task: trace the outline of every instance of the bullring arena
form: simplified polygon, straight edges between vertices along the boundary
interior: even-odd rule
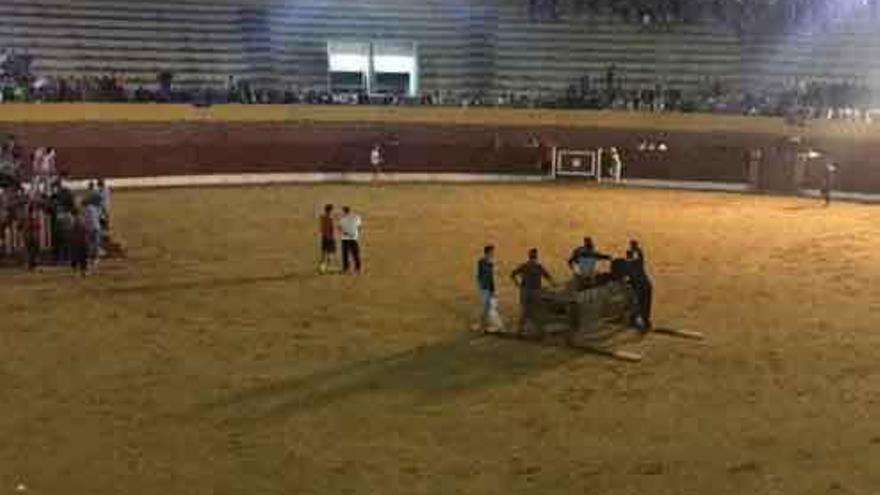
[[[95,276],[80,279],[63,270],[1,271],[3,401],[0,478],[6,488],[33,493],[869,493],[880,484],[874,460],[880,437],[870,412],[876,401],[877,289],[880,212],[870,204],[836,203],[829,209],[806,197],[599,185],[587,182],[433,183],[339,183],[126,189],[118,179],[113,202],[113,229],[127,243],[128,259],[105,261]],[[196,112],[185,107],[150,108],[123,120],[128,107],[88,107],[86,123],[72,121],[68,108],[47,106],[17,117],[42,121],[3,128],[14,131],[25,147],[50,132],[73,177],[153,176],[333,170],[303,168],[298,139],[309,132],[340,136],[334,125],[353,130],[347,146],[370,149],[358,122],[400,133],[401,148],[410,138],[400,120],[428,118],[417,110],[298,109],[294,119],[283,109],[203,109],[198,122],[162,124],[199,135],[208,131],[234,137],[186,150],[177,133],[160,131],[165,112]],[[626,347],[645,356],[639,364],[623,362],[564,346],[498,339],[467,330],[478,314],[471,269],[483,243],[497,244],[500,314],[514,322],[517,295],[506,276],[534,245],[552,274],[564,278],[569,250],[587,233],[606,251],[620,253],[632,236],[642,240],[655,285],[657,325],[703,332],[704,341],[685,341],[660,335],[627,339]],[[603,139],[630,124],[625,115],[563,115],[550,112],[450,112],[453,122],[412,124],[425,139],[456,131],[466,136],[518,132],[536,121],[557,133],[599,133]],[[365,272],[359,277],[316,274],[316,215],[326,202],[352,205],[364,218]],[[390,174],[407,172],[404,157],[426,156],[424,172],[438,172],[449,159],[458,173],[502,166],[412,147]],[[663,117],[635,135],[663,128],[673,150],[678,148],[674,128],[717,126],[736,138],[735,118]],[[229,114],[258,122],[266,132],[225,132]],[[191,168],[162,168],[181,155],[195,159]],[[206,164],[238,147],[245,150],[208,171]],[[749,124],[772,134],[774,122],[757,119]],[[261,146],[285,147],[285,152],[258,154]],[[680,145],[696,154],[700,139]],[[531,158],[514,171],[528,174]],[[357,173],[343,164],[336,172]],[[138,153],[147,138],[153,147]]]
[[[97,0],[0,0],[0,495],[869,495],[880,493],[880,366],[880,123],[880,0]]]

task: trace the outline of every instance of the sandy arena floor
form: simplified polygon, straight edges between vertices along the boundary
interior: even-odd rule
[[[0,492],[69,495],[148,494],[672,494],[870,494],[880,489],[880,281],[880,207],[839,204],[828,210],[801,199],[548,186],[334,186],[120,192],[114,196],[114,221],[132,252],[128,263],[108,262],[99,276],[79,281],[65,271],[0,271]],[[565,256],[584,234],[592,234],[602,249],[620,252],[631,235],[644,243],[655,280],[657,324],[705,332],[704,343],[652,336],[627,348],[646,354],[641,364],[627,364],[569,349],[477,336],[466,331],[476,308],[471,269],[485,241],[497,243],[505,318],[514,318],[515,293],[505,276],[536,245],[553,273],[563,275]],[[365,216],[366,273],[360,277],[316,275],[316,211],[327,202],[351,204]]]

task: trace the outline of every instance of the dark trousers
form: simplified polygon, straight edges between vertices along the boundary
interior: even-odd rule
[[[520,332],[525,335],[531,331],[534,335],[541,335],[540,323],[538,320],[538,309],[540,302],[540,290],[528,290],[520,288],[520,305],[521,309],[520,324]]]
[[[28,234],[25,244],[26,244],[27,260],[27,266],[29,270],[35,269],[38,263],[39,259],[39,242],[33,234]]]
[[[358,241],[354,240],[342,240],[341,247],[342,245],[342,251],[343,271],[348,271],[350,266],[350,257],[354,264],[355,270],[359,272],[361,269],[360,250]]]
[[[85,246],[76,246],[71,249],[71,257],[70,261],[71,267],[74,271],[78,271],[82,273],[86,272],[88,268],[88,248]]]
[[[53,248],[54,257],[57,263],[65,263],[69,261],[71,257],[69,243],[66,234],[59,232],[59,235],[53,238],[54,243]]]
[[[646,278],[640,280],[638,279],[634,280],[632,284],[635,292],[638,306],[638,313],[647,329],[651,327],[652,296],[653,288],[650,280]]]
[[[69,261],[70,257],[70,252],[69,237],[70,233],[68,229],[62,228],[56,221],[56,225],[52,232],[52,246],[53,256],[57,264],[58,263],[65,263]]]

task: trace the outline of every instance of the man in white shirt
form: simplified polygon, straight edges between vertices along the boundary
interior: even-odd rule
[[[360,217],[352,212],[347,205],[343,209],[343,216],[339,219],[338,223],[341,235],[343,272],[347,273],[350,266],[350,257],[354,264],[355,273],[360,273],[361,269],[360,250],[359,241],[362,222]]]
[[[611,147],[610,151],[611,155],[612,175],[613,179],[617,182],[620,182],[622,178],[623,165],[618,149],[615,147]]]
[[[381,146],[378,144],[374,144],[370,154],[370,161],[373,171],[374,179],[378,178],[382,171],[381,168],[384,162],[382,150]]]

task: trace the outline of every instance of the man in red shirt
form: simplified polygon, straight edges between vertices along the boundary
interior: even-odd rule
[[[319,267],[318,269],[320,274],[326,273],[330,265],[335,259],[336,250],[334,221],[332,215],[333,205],[327,204],[324,208],[324,214],[320,216],[319,226],[321,239],[321,253]]]

